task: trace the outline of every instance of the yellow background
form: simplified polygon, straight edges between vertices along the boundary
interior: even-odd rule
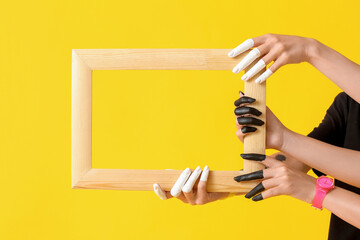
[[[254,239],[326,239],[330,214],[327,210],[319,212],[304,203],[289,197],[278,197],[255,203],[240,196],[202,206],[188,206],[176,200],[160,201],[153,192],[138,192],[87,190],[73,190],[70,186],[70,155],[71,49],[82,48],[232,48],[248,38],[271,32],[313,37],[336,49],[354,61],[360,62],[359,1],[288,1],[284,0],[264,1],[190,1],[186,0],[140,1],[59,1],[36,1],[1,1],[0,14],[0,132],[0,239],[241,239],[248,237]],[[140,168],[155,169],[196,167],[208,164],[211,169],[241,169],[240,155],[243,145],[236,139],[233,113],[233,102],[244,85],[239,76],[223,71],[153,71],[94,71],[94,85],[93,166],[107,168]],[[305,63],[283,67],[268,82],[268,105],[288,128],[306,135],[321,121],[327,109],[340,89],[309,65]]]

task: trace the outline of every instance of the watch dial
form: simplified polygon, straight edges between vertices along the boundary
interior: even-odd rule
[[[323,187],[331,187],[331,186],[333,183],[334,182],[330,179],[326,177],[325,179],[325,177],[320,179],[319,180],[319,184]]]

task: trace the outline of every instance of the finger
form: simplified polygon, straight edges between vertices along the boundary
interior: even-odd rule
[[[184,194],[184,193],[181,192],[176,198],[180,200],[184,203],[189,203],[186,198]]]
[[[267,168],[269,169],[265,169],[259,170],[254,172],[241,175],[234,177],[234,180],[238,182],[256,180],[263,179],[267,179],[272,178],[276,176],[278,176],[278,170],[275,168]]]
[[[272,179],[274,178],[266,180],[265,180],[260,183],[245,195],[246,198],[250,198],[265,190],[265,189],[269,189],[275,187],[279,185],[279,179]]]
[[[269,78],[273,73],[270,69],[269,67],[268,69],[255,80],[255,83],[260,84]]]
[[[162,190],[160,186],[159,186],[156,182],[153,186],[155,194],[162,200],[165,200],[169,198],[166,196],[166,192]]]
[[[197,190],[199,195],[202,196],[206,196],[207,192],[207,183],[209,172],[209,167],[207,166],[205,166],[200,178],[200,181],[199,181]]]
[[[188,192],[192,191],[193,187],[195,183],[199,177],[201,172],[201,168],[198,166],[191,175],[185,185],[183,186],[182,191],[185,193],[190,193]]]
[[[245,195],[245,198],[250,198],[259,193],[265,190],[265,189],[262,182],[259,183],[259,184]]]
[[[266,155],[262,154],[252,153],[244,153],[240,155],[243,159],[249,160],[262,161],[266,159]]]
[[[256,118],[250,117],[238,117],[237,120],[240,125],[249,125],[247,124],[261,126],[265,123],[261,120]]]
[[[282,66],[286,64],[288,61],[288,56],[284,54],[282,55],[275,60],[273,64],[268,68],[274,73]]]
[[[260,56],[261,53],[259,49],[257,48],[255,48],[249,52],[233,69],[233,73],[237,74],[238,73],[244,69],[248,66],[256,59]]]
[[[175,183],[170,192],[172,196],[177,197],[182,193],[182,188],[185,184],[191,173],[191,170],[188,168],[186,168],[181,174]]]
[[[242,43],[229,52],[228,55],[230,57],[235,57],[251,48],[254,46],[254,40],[252,39],[247,39]]]
[[[241,175],[234,177],[234,180],[238,182],[243,181],[248,181],[253,180],[262,179],[264,178],[263,171],[265,170],[260,170],[250,173],[242,175]]]
[[[255,127],[245,126],[241,128],[241,132],[245,134],[248,133],[254,132],[258,129]]]
[[[253,201],[261,201],[261,200],[276,196],[283,194],[281,192],[281,190],[279,186],[277,187],[271,188],[267,190],[266,190],[260,194],[255,196],[255,197],[252,198]]]
[[[248,107],[242,106],[244,107],[239,107],[234,110],[235,115],[240,116],[247,114],[251,114],[256,116],[260,116],[262,113],[258,110],[252,107]]]
[[[241,105],[241,104],[252,103],[256,101],[256,99],[250,97],[244,96],[241,97],[234,102],[234,105],[237,107]]]
[[[284,164],[280,161],[275,159],[275,158],[268,156],[266,156],[265,160],[262,161],[262,165],[263,163],[266,167],[270,167],[272,168],[280,166],[281,166]]]
[[[241,77],[241,80],[245,81],[251,78],[261,70],[266,67],[266,65],[264,61],[264,60],[260,59],[262,60],[260,60],[249,70]]]

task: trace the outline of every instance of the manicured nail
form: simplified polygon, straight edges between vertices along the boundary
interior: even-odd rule
[[[254,201],[258,201],[263,200],[262,194],[258,194],[260,195],[257,195],[251,199]]]
[[[262,113],[258,110],[254,108],[250,107],[245,107],[246,106],[242,107],[239,107],[234,110],[235,115],[240,116],[247,114],[251,114],[256,116],[260,116]]]
[[[167,198],[166,194],[160,187],[156,182],[153,186],[154,190],[154,191],[158,197],[162,200],[166,200]]]
[[[192,191],[190,190],[192,190],[195,183],[199,177],[201,172],[201,168],[198,166],[193,172],[182,189],[183,192],[188,193]]]
[[[241,104],[248,103],[252,103],[256,101],[256,99],[250,97],[244,96],[241,97],[234,102],[234,105],[237,107],[241,105]]]
[[[244,154],[240,154],[240,155],[243,159],[250,160],[258,161],[262,161],[266,159],[266,155],[262,154],[250,153],[242,153]]]
[[[234,177],[234,180],[238,182],[243,181],[248,181],[262,179],[264,178],[263,174],[263,170],[259,170],[251,173],[241,175]]]
[[[245,195],[245,198],[250,198],[261,192],[265,190],[264,186],[263,186],[262,182],[260,183]]]
[[[191,170],[188,168],[186,168],[180,175],[179,177],[173,186],[170,192],[170,194],[174,197],[178,197],[181,193],[182,188],[185,184],[191,173]]]
[[[253,127],[245,126],[241,128],[242,133],[249,133],[254,132],[258,129],[255,127]]]
[[[209,173],[209,167],[207,166],[205,166],[200,178],[200,181],[207,181]]]
[[[248,79],[248,75],[246,74],[244,74],[241,78],[241,80],[246,81]]]
[[[233,73],[238,74],[240,72],[240,68],[234,68],[232,71]]]
[[[228,54],[229,57],[233,57],[235,54],[235,52],[234,51],[230,51]]]
[[[261,126],[265,123],[261,120],[256,118],[250,117],[238,117],[237,120],[240,125],[245,125],[249,124],[254,125]]]
[[[239,94],[242,93],[240,94],[245,95],[240,89]]]
[[[268,69],[254,81],[256,82],[254,83],[260,84],[269,78],[273,73],[270,69]]]

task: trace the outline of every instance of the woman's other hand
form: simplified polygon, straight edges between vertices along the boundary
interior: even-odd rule
[[[244,52],[254,47],[242,60],[238,65],[234,67],[233,72],[237,74],[243,70],[259,57],[262,58],[240,78],[245,81],[253,77],[253,76],[272,62],[274,63],[261,75],[254,82],[261,84],[281,67],[287,64],[291,64],[305,62],[309,62],[310,60],[317,50],[317,41],[313,39],[303,37],[287,35],[270,34],[266,34],[261,36],[249,39],[245,41],[231,51],[228,55],[230,57],[235,57]]]
[[[301,171],[292,168],[283,162],[271,157],[259,154],[242,154],[241,156],[245,159],[250,160],[261,161],[267,168],[262,170],[238,176],[233,179],[238,182],[261,179],[262,181],[258,185],[245,195],[246,198],[252,198],[252,200],[257,201],[280,195],[287,195],[311,204],[315,194],[316,186],[316,179],[313,177]]]
[[[262,113],[256,109],[246,106],[249,104],[256,101],[256,99],[245,96],[240,90],[239,95],[239,99],[235,101],[235,114],[237,131],[236,135],[243,143],[245,135],[250,134],[257,131],[257,126],[264,124],[261,120],[255,117],[262,115]],[[272,112],[268,107],[266,110],[266,120],[267,124],[266,129],[266,148],[271,148],[280,150],[283,144],[283,138],[284,132],[288,130],[278,119]]]
[[[170,198],[175,197],[185,203],[188,203],[192,205],[201,205],[221,199],[225,198],[230,194],[225,192],[207,192],[207,181],[209,173],[209,167],[205,166],[204,170],[202,172],[200,167],[197,167],[191,174],[191,170],[188,168],[183,171],[174,185],[170,192],[162,190],[162,188],[156,182],[154,185],[154,192],[158,195],[160,199],[165,200]],[[196,180],[200,177],[199,181]]]

